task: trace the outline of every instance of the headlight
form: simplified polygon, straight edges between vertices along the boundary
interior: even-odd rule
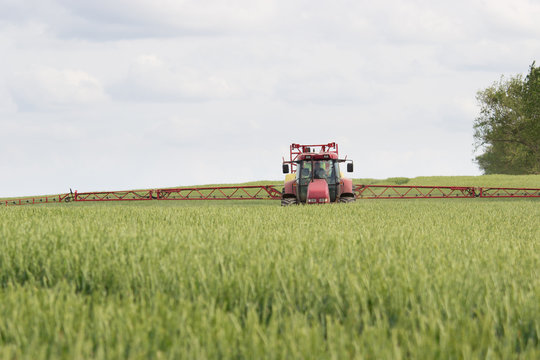
[[[319,201],[320,202],[324,203],[328,201],[328,199],[326,198],[320,198]]]
[[[316,203],[317,201],[317,199],[311,198],[309,200],[308,198],[308,203]]]

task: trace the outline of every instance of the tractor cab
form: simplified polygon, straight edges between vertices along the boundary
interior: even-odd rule
[[[339,180],[339,166],[336,160],[304,160],[297,163],[298,169],[296,176],[301,181],[317,179],[323,179],[330,183],[334,183]]]
[[[326,193],[323,188],[328,188],[328,193],[323,196],[326,200],[322,202],[334,202],[336,198],[337,194],[336,190],[340,180],[339,164],[336,159],[314,159],[308,160],[304,159],[297,162],[296,182],[298,186],[298,191],[299,201],[303,203],[307,202],[307,194],[311,184],[321,183],[319,186],[312,185],[312,187],[321,187],[324,193]]]
[[[352,191],[352,182],[348,179],[342,178],[339,163],[347,161],[347,171],[352,172],[352,161],[338,158],[337,148],[337,144],[333,143],[322,145],[305,145],[291,144],[291,160],[283,162],[283,172],[287,174],[283,193],[282,204],[287,205],[294,203],[309,203],[348,202],[355,197]],[[293,170],[289,175],[289,164]],[[315,151],[314,147],[319,147],[319,152]]]

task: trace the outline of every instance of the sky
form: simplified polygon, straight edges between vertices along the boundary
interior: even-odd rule
[[[480,112],[475,94],[502,78],[526,73],[532,61],[540,59],[540,1],[514,0],[399,1],[215,0],[0,0],[0,197],[63,193],[70,189],[82,191],[115,190],[282,179],[281,162],[291,143],[310,144],[338,142],[341,156],[355,161],[354,178],[376,178],[482,174],[474,162],[473,122]]]

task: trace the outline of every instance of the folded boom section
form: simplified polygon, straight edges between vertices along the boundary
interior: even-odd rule
[[[157,190],[157,198],[161,200],[277,200],[281,199],[281,193],[274,185],[255,186],[235,186],[213,187],[171,188],[173,189],[161,189]]]
[[[67,199],[71,196],[68,192],[67,194],[54,195],[40,196],[29,197],[17,198],[12,198],[8,199],[0,200],[0,205],[7,205],[5,206],[14,205],[20,205],[43,204],[48,204],[66,202],[70,201],[72,199]]]
[[[495,198],[540,197],[540,189],[526,188],[498,188],[476,187],[429,186],[397,185],[355,185],[354,190],[357,199],[408,199],[449,198],[473,198],[477,197],[484,198]]]
[[[357,199],[405,199],[428,198],[472,198],[477,197],[477,193],[475,187],[458,187],[436,186],[417,186],[395,185],[356,185],[354,189]]]

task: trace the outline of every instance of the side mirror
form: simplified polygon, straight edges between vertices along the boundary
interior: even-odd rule
[[[283,164],[282,166],[282,170],[284,174],[288,174],[289,172],[289,165],[287,164]]]
[[[353,163],[351,162],[352,163],[347,163],[347,172],[353,172]]]

